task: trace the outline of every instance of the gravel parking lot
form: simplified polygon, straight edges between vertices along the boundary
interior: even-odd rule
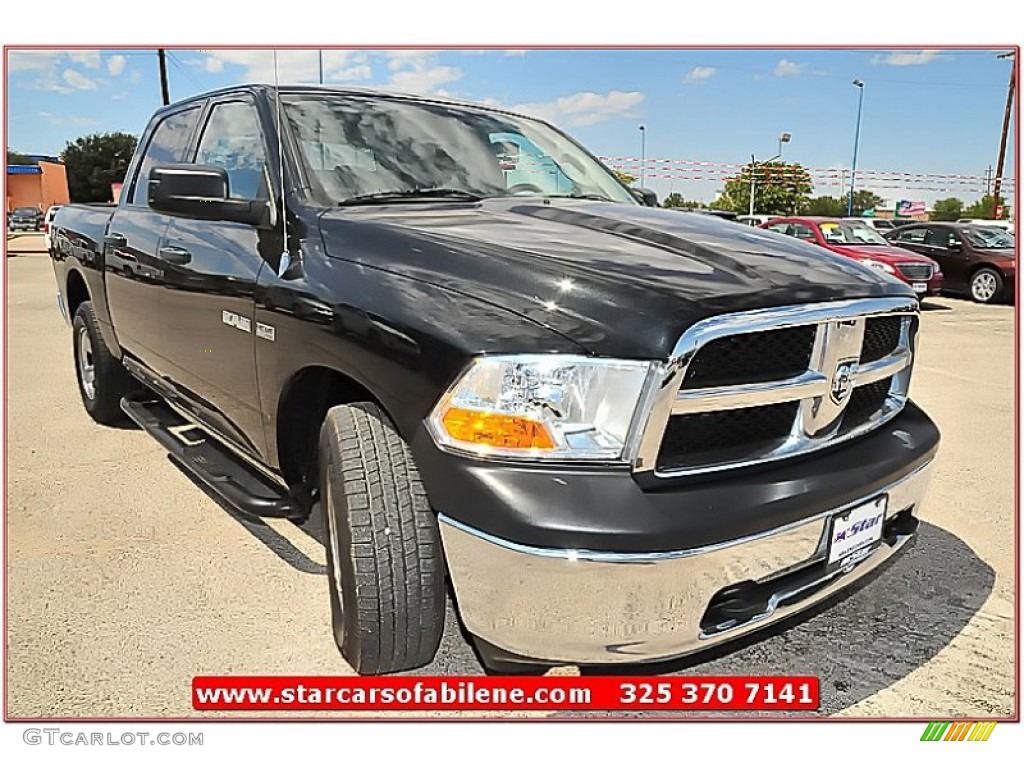
[[[8,717],[191,717],[190,680],[196,674],[347,674],[351,671],[337,653],[330,634],[323,548],[318,525],[244,521],[215,503],[167,460],[159,445],[139,430],[101,428],[90,421],[80,403],[73,371],[70,335],[56,308],[53,272],[44,253],[18,253],[7,258],[7,520]],[[916,546],[863,587],[808,616],[706,657],[639,672],[673,674],[812,674],[821,677],[822,712],[842,716],[909,716],[936,719],[1008,717],[1014,715],[1014,594],[1014,309],[945,298],[928,303],[912,395],[939,424],[943,441]],[[427,674],[483,674],[451,611],[440,655]]]

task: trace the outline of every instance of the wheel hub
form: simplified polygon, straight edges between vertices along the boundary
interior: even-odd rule
[[[87,328],[81,327],[78,336],[78,359],[79,377],[83,391],[89,400],[94,400],[96,395],[96,376],[95,363],[91,341]]]

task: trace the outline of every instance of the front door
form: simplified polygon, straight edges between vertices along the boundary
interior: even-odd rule
[[[240,446],[263,457],[265,448],[256,379],[254,345],[257,330],[254,318],[254,291],[259,273],[266,263],[261,255],[268,232],[253,225],[232,222],[199,220],[175,216],[171,219],[161,251],[164,267],[164,346],[166,359],[173,361],[171,375],[174,386],[201,420]],[[266,151],[257,113],[251,100],[236,95],[210,104],[198,139],[194,162],[226,169],[231,198],[267,200]]]
[[[196,105],[163,117],[148,136],[144,153],[133,172],[132,181],[111,220],[104,243],[105,282],[110,313],[120,346],[157,373],[163,373],[167,366],[162,356],[163,319],[158,309],[164,277],[164,266],[158,255],[170,218],[148,206],[149,173],[153,166],[184,161],[202,107]]]

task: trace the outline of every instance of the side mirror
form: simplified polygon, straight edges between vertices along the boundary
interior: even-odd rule
[[[962,241],[951,241],[947,244],[947,249],[952,252],[958,252],[962,250]]]
[[[150,207],[164,213],[207,220],[231,221],[261,226],[269,219],[267,201],[235,199],[229,198],[229,180],[226,171],[220,167],[186,164],[176,164],[155,167],[150,170],[148,200]]]
[[[643,205],[650,207],[658,207],[658,201],[657,194],[652,190],[645,188],[636,188],[630,187],[629,190],[636,200]]]

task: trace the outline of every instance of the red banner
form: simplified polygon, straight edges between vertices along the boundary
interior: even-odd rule
[[[205,676],[192,679],[193,708],[198,710],[401,711],[444,711],[547,710],[551,711],[636,710],[669,711],[746,711],[815,710],[819,707],[819,680],[811,676],[571,677],[385,677]]]

